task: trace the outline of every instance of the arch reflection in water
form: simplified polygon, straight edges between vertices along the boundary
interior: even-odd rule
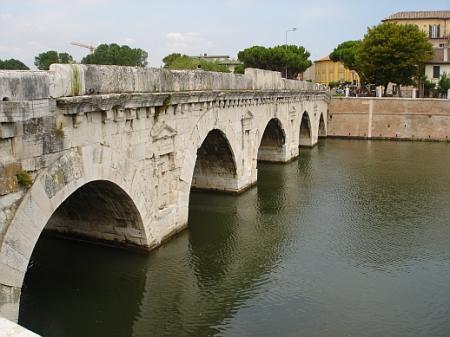
[[[23,286],[20,306],[19,323],[42,336],[64,336],[68,337],[89,336],[133,336],[133,324],[139,313],[139,307],[142,300],[145,284],[147,256],[121,250],[43,236],[39,240],[35,248]]]
[[[147,278],[146,293],[141,307],[142,313],[148,320],[138,322],[135,328],[136,334],[143,337],[148,326],[154,327],[156,331],[165,331],[162,335],[193,336],[210,336],[218,333],[222,330],[220,326],[234,315],[246,301],[258,294],[260,286],[264,284],[275,266],[280,250],[276,248],[281,246],[286,236],[282,226],[267,226],[262,223],[256,226],[255,219],[258,223],[257,190],[253,189],[239,197],[195,192],[191,194],[190,221],[189,231],[182,235],[183,244],[178,240],[170,242],[156,253],[161,264],[151,267],[158,269],[158,275],[150,270]],[[167,321],[168,311],[175,315]]]

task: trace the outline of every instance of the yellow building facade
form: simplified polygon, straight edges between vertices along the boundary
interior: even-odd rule
[[[448,45],[450,34],[450,11],[446,10],[444,11],[427,11],[405,12],[401,12],[394,14],[383,20],[383,22],[391,22],[401,24],[412,24],[417,26],[421,31],[425,32],[434,48],[441,48]]]
[[[314,62],[314,81],[317,83],[324,84],[328,85],[330,82],[351,82],[360,85],[360,78],[356,72],[348,69],[340,62],[333,62],[328,56]]]

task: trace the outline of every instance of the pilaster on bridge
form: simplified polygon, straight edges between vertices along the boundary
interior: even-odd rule
[[[319,136],[326,136],[328,101],[328,89],[316,84],[282,79],[279,73],[247,68],[245,75],[111,66],[77,65],[52,65],[49,72],[31,72],[7,71],[0,74],[0,315],[17,321],[22,283],[36,242],[43,231],[73,238],[135,249],[151,250],[187,226],[190,189],[200,189],[234,193],[240,193],[257,183],[257,161],[287,162],[301,154],[300,146],[314,146]]]

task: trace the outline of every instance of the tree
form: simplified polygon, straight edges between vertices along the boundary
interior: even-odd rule
[[[73,63],[74,61],[72,57],[72,56],[67,53],[59,53],[56,51],[51,50],[51,51],[44,52],[35,57],[35,61],[34,63],[38,69],[43,70],[48,70],[51,64],[60,63],[64,64]]]
[[[436,84],[428,79],[426,76],[424,76],[423,81],[424,91],[424,95],[430,97],[435,89],[436,88]]]
[[[198,68],[199,63],[195,63],[193,59],[186,55],[183,55],[179,53],[173,53],[163,58],[164,66],[164,68],[174,70],[193,70]]]
[[[438,89],[441,94],[445,95],[447,94],[449,89],[450,89],[450,77],[445,73],[443,73],[438,83]]]
[[[299,74],[303,72],[312,65],[311,61],[309,60],[310,54],[304,47],[292,45],[282,45],[269,48],[259,46],[255,46],[246,49],[238,53],[238,58],[242,63],[243,61],[245,69],[249,67],[269,70],[278,71],[284,75],[287,65],[288,74],[288,78],[296,78]]]
[[[10,59],[6,60],[0,60],[0,70],[29,70],[29,69],[24,63],[19,60],[15,59]]]
[[[238,66],[237,64],[234,70],[234,73],[237,74],[244,74],[245,72],[245,66],[243,64],[239,64]]]
[[[353,71],[359,72],[358,65],[356,61],[356,53],[358,48],[362,41],[347,41],[338,45],[333,51],[330,55],[330,59],[334,62],[340,62],[344,64],[344,66],[350,70],[355,70]]]
[[[213,61],[208,61],[200,58],[183,55],[178,53],[174,53],[167,56],[163,59],[164,64],[164,68],[175,70],[192,70],[201,69],[206,71],[223,72],[229,73],[230,71],[227,66]]]
[[[385,89],[385,95],[389,83],[396,83],[399,89],[402,85],[413,85],[420,76],[425,62],[429,61],[433,56],[433,49],[425,33],[421,32],[416,25],[408,24],[400,25],[393,23],[383,23],[379,25],[368,29],[368,32],[357,48],[355,58],[358,69],[369,82],[376,85],[383,85]]]
[[[131,48],[126,45],[119,46],[119,45],[114,43],[112,44],[102,44],[97,47],[93,53],[88,55],[82,59],[81,63],[86,64],[118,65],[128,66],[132,66],[145,67],[147,64],[148,53],[140,48]]]

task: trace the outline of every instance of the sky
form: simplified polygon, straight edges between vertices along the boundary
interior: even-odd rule
[[[163,57],[173,52],[195,55],[206,53],[210,55],[229,55],[234,58],[239,51],[254,45],[271,46],[285,44],[285,31],[294,27],[298,29],[288,34],[288,44],[304,45],[311,55],[313,61],[329,54],[342,41],[362,38],[369,27],[377,24],[386,17],[399,11],[430,10],[450,10],[450,0],[379,0],[375,1],[361,0],[258,0],[126,0],[78,0],[74,1],[52,0],[0,0],[0,59],[17,58],[33,69],[34,57],[40,53],[49,50],[70,53],[78,61],[90,51],[71,45],[72,41],[96,45],[103,43],[116,43],[146,50],[149,55],[149,66],[160,67]]]

